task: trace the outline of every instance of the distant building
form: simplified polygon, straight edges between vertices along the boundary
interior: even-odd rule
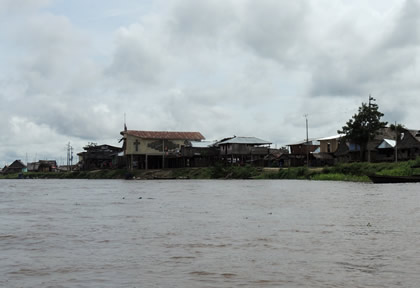
[[[99,145],[92,143],[82,148],[86,151],[77,154],[79,158],[79,166],[81,170],[104,169],[116,167],[118,166],[118,156],[123,150],[123,148],[109,145],[105,144]]]
[[[269,150],[269,154],[264,157],[264,167],[286,167],[290,166],[289,159],[288,154],[289,156],[289,150],[285,147],[283,147],[279,149],[274,149],[270,148]]]
[[[55,160],[39,160],[38,162],[34,162],[28,163],[27,168],[29,172],[53,172],[57,171],[58,166]]]
[[[151,169],[172,168],[181,167],[184,165],[180,151],[182,146],[186,146],[192,141],[201,141],[205,139],[203,135],[199,132],[179,132],[157,131],[148,131],[126,130],[121,132],[122,138],[124,142],[123,147],[124,155],[127,167],[131,169]]]
[[[395,131],[391,131],[392,135],[387,135],[391,137],[382,139],[382,141],[374,148],[377,150],[376,161],[395,161],[395,155],[397,152],[397,159],[402,161],[415,159],[420,156],[420,130],[404,129],[398,136]]]
[[[341,138],[337,150],[333,153],[339,163],[340,162],[370,161],[375,162],[387,161],[389,159],[389,155],[384,155],[378,148],[382,142],[386,139],[395,139],[396,133],[389,128],[390,127],[386,127],[379,130],[377,135],[371,140],[367,143],[366,152],[365,150],[362,156],[361,149],[360,145],[350,140],[352,139]]]
[[[315,151],[320,147],[320,143],[318,140],[314,139],[309,139],[308,141],[304,140],[293,144],[289,144],[286,146],[289,146],[291,155],[292,154],[295,154],[306,155],[308,151],[310,153],[311,153]]]
[[[264,166],[264,158],[269,154],[269,150],[271,142],[254,137],[237,137],[236,136],[232,137],[223,139],[215,144],[215,147],[218,147],[221,160],[231,164],[252,164],[258,166]]]
[[[396,140],[390,139],[383,139],[381,143],[376,147],[377,153],[377,158],[381,161],[393,161],[395,160],[395,156]]]
[[[27,168],[27,166],[20,160],[15,160],[13,163],[3,169],[3,173],[6,174],[18,173],[25,172]]]
[[[320,142],[315,139],[308,139],[308,141],[304,140],[293,144],[288,144],[290,151],[290,153],[287,158],[289,165],[294,167],[307,165],[308,157],[309,159],[309,164],[314,167],[315,165],[310,164],[315,161],[315,156],[314,158],[313,153],[319,152],[320,146]]]
[[[318,139],[320,146],[320,153],[334,153],[338,149],[339,141],[343,136],[346,136],[343,134],[339,134],[337,135],[331,136]]]
[[[190,141],[181,146],[181,155],[183,159],[184,163],[183,162],[183,167],[205,167],[213,165],[218,159],[219,153],[218,148],[214,146],[215,142],[213,141]]]
[[[338,148],[340,139],[345,135],[343,134],[339,134],[333,136],[325,137],[318,139],[319,143],[319,148],[311,153],[311,166],[318,166],[334,165],[335,161],[334,154]]]
[[[401,133],[400,137],[397,141],[398,159],[402,160],[406,160],[415,159],[419,156],[420,156],[420,130],[417,130],[407,129],[402,133]]]

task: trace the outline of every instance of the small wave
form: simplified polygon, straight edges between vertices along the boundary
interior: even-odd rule
[[[50,275],[50,273],[44,269],[36,269],[22,268],[16,271],[9,272],[9,274],[16,275],[33,276],[45,276]]]
[[[237,276],[237,274],[231,273],[223,273],[220,275],[226,278],[232,278]]]
[[[359,271],[364,273],[373,274],[377,272],[378,272],[378,268],[385,266],[383,265],[378,265],[370,264],[366,265],[362,264],[355,264],[347,262],[339,262],[335,263],[337,264],[344,267],[347,270],[352,271],[354,270]]]
[[[0,240],[7,239],[12,239],[19,238],[15,235],[7,234],[5,235],[0,235]]]
[[[193,244],[188,244],[187,246],[190,248],[223,248],[232,246],[232,244],[211,244],[199,243],[195,243]]]
[[[215,273],[204,271],[195,271],[188,273],[192,275],[203,276],[205,276],[218,275]]]
[[[172,259],[176,260],[183,259],[194,259],[197,257],[189,256],[174,256],[169,259]]]

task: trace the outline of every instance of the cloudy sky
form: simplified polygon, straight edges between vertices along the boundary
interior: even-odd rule
[[[306,135],[304,114],[308,115],[310,137],[324,137],[334,135],[368,98],[372,94],[388,122],[400,122],[411,129],[419,128],[420,86],[420,0],[292,0],[121,0],[0,0],[0,116],[0,166],[18,159],[26,160],[56,159],[61,163],[65,161],[67,143],[71,142],[77,153],[89,142],[117,145],[126,115],[128,129],[136,130],[199,131],[209,140],[232,136],[254,136],[271,141],[279,146],[302,140]]]

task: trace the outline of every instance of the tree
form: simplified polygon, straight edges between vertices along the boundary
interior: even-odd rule
[[[372,102],[376,101],[373,97],[369,96],[369,103],[362,103],[362,106],[358,108],[358,113],[353,115],[352,119],[349,120],[346,124],[346,126],[343,126],[341,132],[340,130],[336,131],[341,134],[345,134],[344,138],[351,141],[360,146],[360,155],[363,162],[364,157],[363,157],[368,145],[369,141],[379,134],[380,129],[385,128],[388,122],[381,122],[380,118],[385,115],[378,110],[378,105]],[[368,159],[370,162],[370,152],[368,155]]]

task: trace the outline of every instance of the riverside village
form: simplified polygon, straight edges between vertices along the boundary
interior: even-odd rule
[[[378,106],[373,98],[369,95],[369,103],[363,103],[356,114],[342,128],[337,130],[337,135],[326,135],[316,138],[308,138],[308,123],[306,119],[306,139],[296,143],[292,143],[280,148],[273,148],[269,139],[255,137],[255,135],[239,136],[221,135],[221,140],[207,140],[200,131],[148,131],[128,129],[125,123],[124,128],[120,133],[120,147],[109,145],[105,143],[87,143],[83,150],[77,153],[78,159],[77,163],[73,164],[73,150],[69,143],[67,154],[67,164],[59,166],[54,159],[42,160],[26,163],[18,159],[1,169],[2,177],[16,174],[23,179],[28,172],[33,176],[37,172],[48,173],[52,172],[61,173],[76,171],[91,171],[114,170],[125,171],[124,177],[132,177],[136,175],[135,171],[150,171],[176,169],[180,168],[245,167],[269,171],[287,170],[296,167],[310,168],[317,171],[326,167],[335,167],[344,163],[391,163],[412,161],[410,168],[420,154],[420,129],[410,129],[400,124],[389,124],[381,121],[382,113],[378,111]],[[394,169],[395,167],[380,166],[380,169]],[[413,176],[411,172],[406,175],[397,176]]]

